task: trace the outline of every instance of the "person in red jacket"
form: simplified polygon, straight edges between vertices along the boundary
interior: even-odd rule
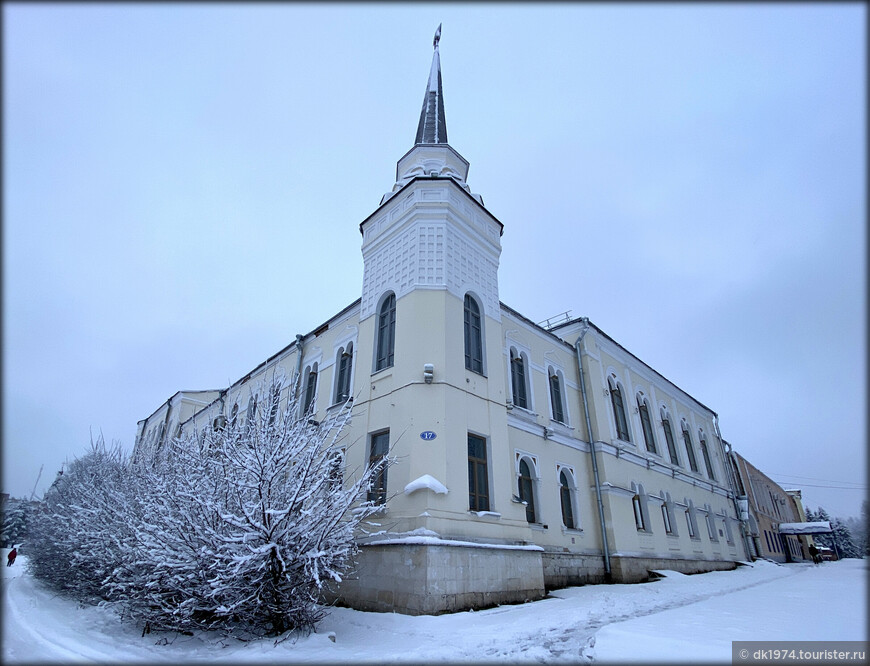
[[[12,566],[17,556],[17,551],[14,545],[12,549],[9,553],[8,556],[7,566]]]

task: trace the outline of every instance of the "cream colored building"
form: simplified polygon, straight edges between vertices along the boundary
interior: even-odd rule
[[[361,297],[326,322],[296,340],[224,390],[178,393],[138,425],[136,456],[158,455],[167,438],[188,429],[208,427],[217,419],[243,418],[253,408],[250,398],[276,375],[286,378],[285,394],[297,389],[314,407],[316,421],[327,420],[352,397],[353,420],[347,442],[346,475],[389,450],[396,459],[370,497],[384,505],[377,521],[385,533],[362,539],[357,571],[337,592],[348,605],[364,609],[432,613],[542,597],[548,588],[610,580],[621,582],[647,580],[650,570],[667,568],[688,572],[727,569],[747,558],[716,414],[624,348],[584,317],[544,328],[500,302],[498,271],[504,228],[467,184],[469,164],[447,141],[437,36],[415,144],[398,162],[395,182],[376,210],[360,224],[364,270]]]

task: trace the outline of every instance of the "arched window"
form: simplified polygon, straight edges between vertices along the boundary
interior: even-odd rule
[[[303,405],[303,414],[307,414],[311,408],[315,398],[317,383],[317,363],[314,363],[308,370],[306,377],[306,386]]]
[[[666,534],[673,536],[678,536],[677,526],[674,517],[674,505],[672,500],[670,494],[666,492],[662,492],[661,495],[664,498],[661,507],[662,516]]]
[[[715,523],[714,515],[712,509],[709,504],[705,504],[705,515],[708,530],[708,534],[712,542],[718,542],[718,538],[717,529]]]
[[[685,513],[688,532],[691,539],[699,539],[697,532],[696,512],[693,504],[691,500],[686,500],[687,507]]]
[[[690,433],[687,423],[683,420],[682,425],[682,432],[686,450],[691,471],[698,473],[698,468]]]
[[[342,403],[347,401],[350,395],[350,387],[352,367],[353,343],[349,342],[346,347],[338,349],[336,363],[338,369],[334,400],[334,403]]]
[[[561,379],[558,372],[554,368],[550,367],[548,372],[549,376],[549,382],[550,396],[552,408],[552,416],[553,420],[562,423],[566,422],[564,410],[564,403],[562,385]]]
[[[518,353],[515,348],[511,348],[510,353],[512,396],[514,405],[526,409],[528,408],[527,390],[527,369],[524,356]]]
[[[480,309],[477,302],[470,294],[466,294],[464,301],[464,333],[465,365],[466,369],[483,374],[483,354],[482,331]]]
[[[679,462],[673,434],[669,416],[666,410],[663,408],[661,413],[662,419],[662,427],[664,432],[669,454],[670,462],[675,465],[679,465]]]
[[[519,461],[519,473],[518,486],[519,496],[522,501],[526,502],[526,518],[529,523],[536,523],[536,513],[534,497],[534,480],[529,466],[527,460],[524,458]]]
[[[567,470],[563,469],[559,473],[560,498],[562,521],[565,527],[569,529],[575,529],[576,525],[574,514],[574,495],[575,487],[572,475]]]
[[[237,402],[233,406],[231,412],[230,423],[231,427],[235,427],[238,422],[238,416],[239,406]]]
[[[269,411],[269,425],[273,425],[277,419],[279,409],[281,388],[280,384],[276,383],[272,387],[271,391]]]
[[[642,426],[642,430],[645,442],[646,449],[653,454],[657,454],[657,449],[651,420],[648,401],[639,393],[637,396],[638,409]]]
[[[377,335],[376,358],[375,372],[393,366],[394,362],[396,309],[396,299],[392,292],[383,301],[379,311]]]
[[[389,430],[371,435],[370,440],[369,468],[380,463],[387,456],[389,448]],[[385,504],[386,500],[387,480],[387,466],[382,464],[372,481],[367,497],[368,501],[378,505]]]
[[[248,425],[253,425],[255,417],[257,413],[258,404],[257,395],[253,394],[249,400],[246,411],[246,417]]]
[[[623,397],[619,384],[611,377],[609,378],[610,394],[614,414],[617,436],[618,439],[627,442],[631,442],[628,428]]]
[[[647,506],[648,498],[642,484],[637,484],[632,481],[632,489],[635,493],[632,499],[632,503],[637,531],[652,532]]]
[[[707,443],[703,431],[699,431],[699,435],[700,447],[704,461],[708,478],[715,481],[715,477],[709,452],[707,447]]]

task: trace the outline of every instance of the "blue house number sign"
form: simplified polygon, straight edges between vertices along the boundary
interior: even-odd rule
[[[434,440],[436,437],[436,433],[432,431],[424,431],[420,433],[420,438],[424,440]]]

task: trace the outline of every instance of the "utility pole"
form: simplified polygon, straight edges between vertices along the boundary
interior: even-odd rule
[[[42,472],[44,467],[44,463],[40,468],[36,481],[34,485],[33,490],[29,499],[32,501],[35,494],[38,483],[41,477]]]

